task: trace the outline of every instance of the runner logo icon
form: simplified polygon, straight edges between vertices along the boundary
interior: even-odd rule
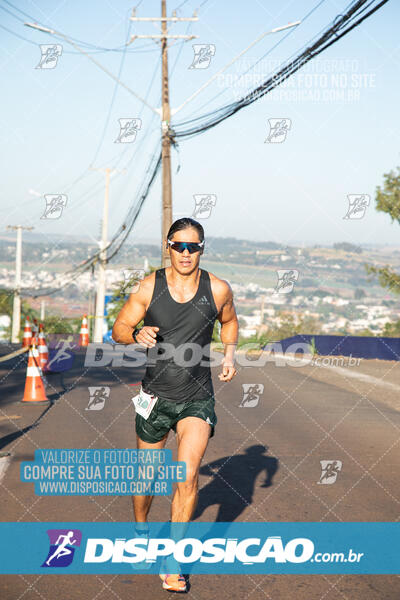
[[[79,530],[57,529],[51,529],[46,531],[49,537],[50,545],[48,554],[44,562],[41,566],[44,567],[66,567],[71,564],[74,556],[75,548],[80,546],[82,538],[82,532]]]

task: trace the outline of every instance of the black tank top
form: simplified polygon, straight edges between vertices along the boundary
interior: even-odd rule
[[[212,293],[209,274],[206,270],[200,269],[199,285],[195,296],[187,302],[181,303],[174,300],[170,294],[166,279],[165,268],[155,271],[155,285],[151,301],[144,320],[144,325],[159,326],[155,347],[147,350],[147,367],[142,383],[143,389],[171,402],[206,399],[214,395],[209,362],[209,349],[215,321],[218,313]]]

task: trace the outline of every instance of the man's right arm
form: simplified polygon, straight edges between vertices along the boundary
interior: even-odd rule
[[[128,344],[135,343],[132,335],[134,330],[139,322],[144,318],[153,293],[155,277],[154,273],[140,282],[139,289],[137,292],[131,294],[119,313],[112,330],[112,338],[116,343]],[[137,342],[146,347],[150,347],[155,345],[156,332],[159,327],[151,327],[148,326],[141,328],[140,333],[136,336]]]

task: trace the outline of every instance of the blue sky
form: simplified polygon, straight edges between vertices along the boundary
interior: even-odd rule
[[[214,193],[218,199],[210,217],[203,222],[207,234],[289,243],[329,243],[338,242],[398,244],[400,228],[374,209],[374,193],[384,173],[400,164],[398,122],[400,45],[398,37],[399,4],[393,0],[302,70],[283,87],[246,108],[208,132],[179,144],[179,152],[172,150],[174,217],[193,214],[193,194]],[[107,48],[122,47],[128,35],[131,6],[126,0],[91,2],[13,2],[14,8],[2,1],[1,5],[18,18],[1,10],[1,24],[25,40],[0,29],[0,65],[3,88],[3,108],[0,119],[3,175],[0,211],[2,223],[32,225],[38,233],[99,236],[104,190],[104,174],[89,170],[90,165],[115,167],[127,171],[112,178],[110,192],[110,236],[121,224],[142,180],[149,158],[158,148],[160,123],[158,116],[106,75],[65,41],[56,69],[35,69],[40,59],[39,45],[57,41],[52,36],[24,27],[25,12],[36,21],[76,39]],[[302,18],[318,4],[318,0],[225,2],[221,0],[188,0],[178,11],[178,16],[191,16],[198,5],[199,22],[175,24],[172,33],[194,33],[199,39],[177,44],[168,51],[171,77],[171,107],[176,107],[263,32]],[[267,36],[174,117],[176,122],[195,117],[231,101],[254,86],[329,24],[348,4],[347,0],[327,0],[273,50],[285,33]],[[157,108],[160,100],[160,51],[152,40],[136,40],[125,52],[100,52],[90,55],[123,80],[125,84]],[[130,241],[159,240],[161,201],[158,179],[131,234]],[[345,220],[348,194],[370,194],[372,202],[362,220]],[[216,51],[208,69],[189,69],[193,56],[192,43],[215,43]],[[44,194],[67,194],[67,205],[59,220],[43,220]],[[117,144],[119,118],[141,118],[142,125],[133,144]],[[268,119],[289,118],[292,126],[283,144],[264,143],[269,131]],[[160,2],[143,0],[137,10],[137,16],[160,16]],[[133,23],[129,33],[158,33],[151,23]],[[231,83],[265,54],[265,58],[236,85]],[[180,4],[168,2],[168,14]]]

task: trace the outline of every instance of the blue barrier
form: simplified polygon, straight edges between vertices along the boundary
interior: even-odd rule
[[[350,356],[368,359],[393,360],[400,361],[400,338],[385,337],[341,336],[299,334],[282,340],[279,342],[268,343],[264,348],[272,349],[276,352],[286,352],[290,346],[294,347],[289,351],[296,351],[294,345],[299,344],[311,344],[313,338],[318,354],[327,356],[332,355]],[[299,352],[303,352],[300,345]]]

